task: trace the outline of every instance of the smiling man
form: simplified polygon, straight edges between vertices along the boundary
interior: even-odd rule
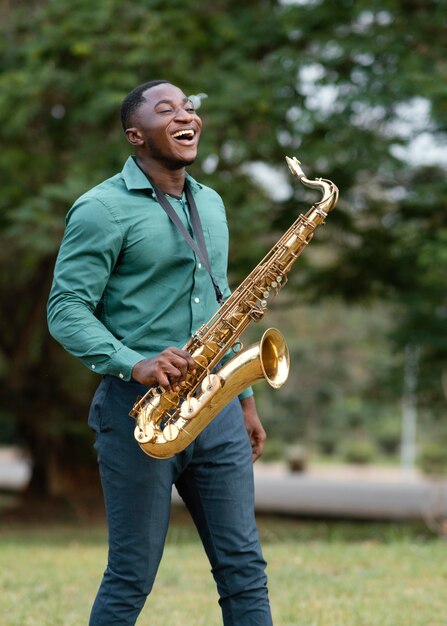
[[[212,316],[230,292],[227,281],[228,231],[224,207],[220,195],[191,178],[184,169],[196,159],[202,124],[190,99],[177,87],[165,81],[152,81],[136,87],[123,101],[121,112],[123,128],[134,151],[121,172],[80,196],[67,215],[66,229],[56,264],[48,308],[49,331],[68,350],[102,378],[91,405],[88,424],[93,428],[109,529],[109,550],[107,566],[91,613],[90,626],[129,626],[135,623],[154,582],[162,554],[169,521],[172,485],[176,486],[194,520],[212,568],[225,626],[268,626],[272,624],[266,583],[265,566],[255,524],[252,463],[262,452],[265,436],[250,389],[231,402],[187,449],[171,459],[158,460],[145,455],[134,439],[135,422],[128,416],[137,398],[154,385],[176,390],[196,364],[182,348],[194,332]],[[169,214],[172,210],[194,240],[204,240],[209,259],[210,274]],[[199,223],[190,217],[196,210]],[[186,614],[183,623],[193,625]]]

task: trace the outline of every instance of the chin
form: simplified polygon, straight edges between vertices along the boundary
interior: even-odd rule
[[[196,155],[190,158],[185,158],[183,157],[176,160],[173,160],[168,163],[167,164],[170,169],[180,169],[184,167],[186,167],[194,163],[197,157],[197,153]]]
[[[195,162],[197,157],[195,155],[195,157],[188,160],[185,160],[184,163],[185,166],[188,166],[194,163]]]

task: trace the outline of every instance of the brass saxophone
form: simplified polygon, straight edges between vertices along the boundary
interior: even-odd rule
[[[259,343],[243,350],[239,338],[251,321],[259,321],[266,313],[268,300],[275,296],[287,281],[287,275],[293,264],[311,240],[318,225],[323,224],[328,212],[335,208],[338,200],[338,189],[331,181],[319,178],[314,180],[307,179],[298,160],[286,157],[287,163],[293,175],[297,176],[304,186],[321,191],[322,199],[311,207],[305,215],[301,214],[270,251],[207,323],[197,330],[184,348],[192,357],[196,364],[196,373],[187,375],[185,386],[179,392],[167,391],[160,387],[153,387],[142,397],[137,399],[129,415],[136,418],[135,437],[142,450],[152,458],[169,458],[182,451],[196,438],[226,404],[249,386],[264,378],[274,388],[280,388],[287,379],[289,370],[289,352],[283,336],[277,329],[271,328],[265,331]],[[222,360],[231,348],[236,355],[216,371]]]

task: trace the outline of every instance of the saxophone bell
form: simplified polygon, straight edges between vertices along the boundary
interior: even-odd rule
[[[137,427],[135,436],[142,450],[149,456],[160,459],[171,457],[185,449],[202,431],[227,404],[248,387],[262,380],[266,380],[271,387],[278,389],[284,384],[288,376],[290,365],[289,351],[282,333],[274,328],[269,328],[264,333],[260,341],[239,352],[229,361],[223,365],[213,377],[218,378],[218,384],[213,380],[213,388],[211,392],[207,389],[195,398],[191,398],[189,408],[187,399],[176,424],[168,423],[163,429],[155,430],[149,427],[149,435],[145,437]]]

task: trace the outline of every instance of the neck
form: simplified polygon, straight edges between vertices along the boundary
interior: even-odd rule
[[[168,169],[156,161],[144,159],[137,155],[137,162],[139,166],[152,181],[162,192],[178,196],[182,196],[185,180],[185,167],[173,170]]]

